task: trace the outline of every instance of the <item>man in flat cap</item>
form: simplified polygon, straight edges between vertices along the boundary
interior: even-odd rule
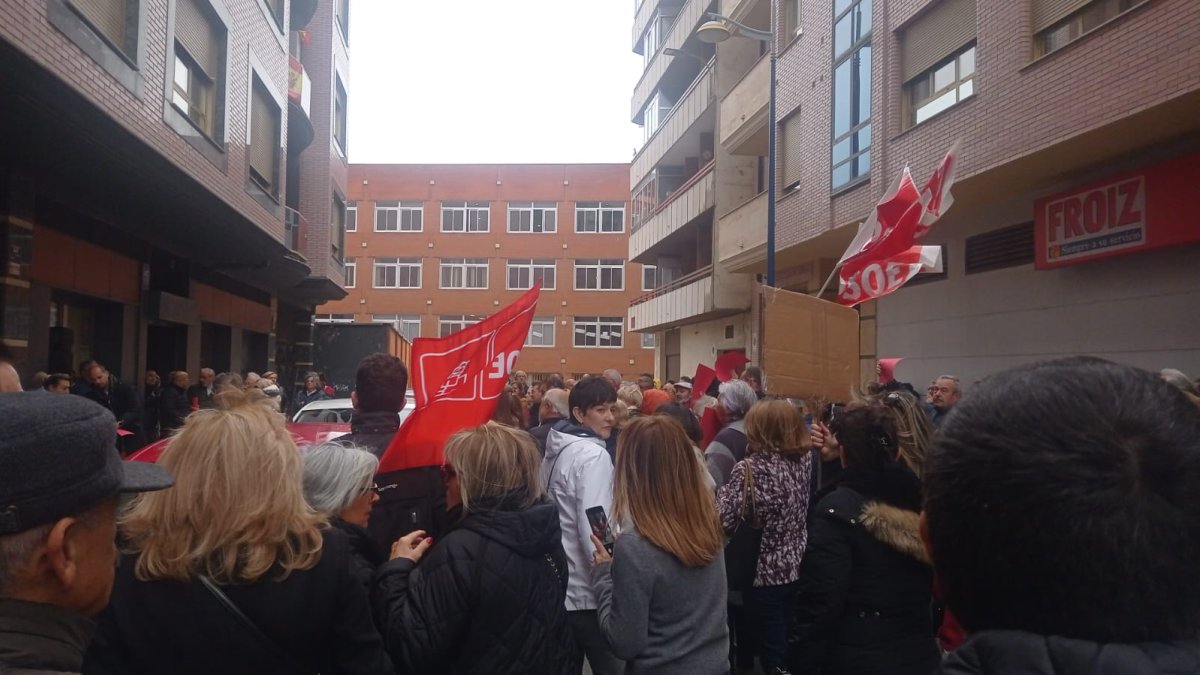
[[[90,619],[107,605],[112,588],[116,561],[116,516],[119,494],[164,489],[173,483],[171,476],[155,464],[121,461],[115,445],[117,423],[111,412],[91,401],[75,396],[46,396],[33,393],[0,393],[0,673],[78,673],[94,628]]]

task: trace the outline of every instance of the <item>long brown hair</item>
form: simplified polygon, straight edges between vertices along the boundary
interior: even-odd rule
[[[645,539],[673,555],[685,566],[698,567],[709,564],[722,550],[724,541],[711,490],[707,487],[701,472],[705,471],[681,424],[670,416],[655,415],[632,419],[619,435],[613,485],[613,521],[620,524],[627,518]]]
[[[786,456],[803,456],[811,450],[811,442],[809,432],[798,409],[788,401],[780,399],[766,399],[752,406],[745,417],[745,432],[749,449],[761,453],[773,452]]]
[[[882,395],[879,400],[894,413],[897,424],[897,437],[900,457],[913,471],[918,478],[922,477],[927,451],[932,441],[934,429],[927,415],[915,397],[904,391],[893,391]]]
[[[313,568],[321,558],[325,520],[306,503],[302,488],[303,460],[280,415],[265,405],[268,399],[259,392],[249,396],[236,389],[221,393],[221,407],[194,412],[164,450],[158,462],[176,477],[172,489],[141,494],[120,522],[133,552],[138,553],[134,575],[144,581],[165,579],[186,582],[204,574],[223,584],[256,583],[277,565],[282,579],[292,571]]]

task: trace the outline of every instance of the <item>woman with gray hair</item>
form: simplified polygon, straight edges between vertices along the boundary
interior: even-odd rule
[[[387,558],[366,529],[373,506],[379,499],[373,481],[378,468],[378,459],[370,451],[354,446],[333,441],[307,447],[303,452],[304,465],[303,488],[305,499],[314,510],[327,518],[333,527],[344,532],[349,539],[352,556],[352,573],[369,593],[376,570]]]
[[[725,425],[705,450],[705,458],[707,467],[718,487],[725,485],[735,464],[745,459],[747,442],[745,433],[744,418],[750,409],[759,399],[749,384],[740,380],[732,380],[719,385],[718,409],[724,415]]]

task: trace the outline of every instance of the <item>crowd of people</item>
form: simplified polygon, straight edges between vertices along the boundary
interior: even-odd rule
[[[799,401],[771,395],[763,371],[752,366],[710,386],[684,378],[659,385],[649,373],[628,380],[616,369],[576,379],[515,372],[490,422],[451,435],[441,465],[380,472],[380,460],[399,427],[409,375],[399,358],[374,353],[359,363],[350,435],[297,449],[274,398],[257,382],[201,373],[211,403],[183,413],[157,463],[121,462],[115,446],[119,415],[97,397],[0,393],[0,672],[112,674],[193,673],[571,673],[645,673],[886,674],[891,675],[1200,673],[1200,591],[1193,568],[1200,550],[1200,389],[1179,371],[1152,372],[1081,356],[1017,367],[964,387],[955,376],[936,377],[923,394],[904,382],[879,383],[843,402]],[[125,397],[102,368],[85,370],[89,387]],[[186,374],[170,378],[171,398],[191,399]],[[316,376],[309,396],[324,392]]]

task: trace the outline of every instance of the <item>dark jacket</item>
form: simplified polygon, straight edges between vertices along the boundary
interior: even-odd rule
[[[163,388],[160,403],[160,426],[164,436],[182,426],[184,421],[191,411],[191,405],[186,390],[169,383]]]
[[[847,468],[837,487],[824,496],[810,513],[807,549],[801,567],[795,609],[795,632],[788,652],[791,673],[828,675],[888,673],[892,675],[929,675],[939,663],[931,604],[932,571],[919,536],[920,482],[906,466],[897,462],[878,472]]]
[[[86,389],[83,396],[110,410],[116,419],[121,429],[132,432],[133,436],[122,440],[124,450],[139,448],[146,443],[142,431],[143,410],[138,393],[133,386],[122,383],[114,376],[110,376],[108,389],[102,389],[92,386]]]
[[[142,424],[147,443],[158,439],[160,426],[161,399],[163,387],[159,385],[143,385],[143,409]]]
[[[85,617],[55,606],[10,599],[0,599],[0,673],[7,675],[58,675],[80,672],[86,648],[95,630],[95,624]]]
[[[198,582],[140,581],[134,579],[132,559],[124,559],[118,568],[111,603],[98,619],[99,631],[84,664],[84,674],[257,675],[263,673],[298,675],[298,671],[281,662],[279,650],[310,667],[301,673],[329,675],[387,675],[392,667],[371,617],[368,597],[351,571],[351,549],[344,534],[334,529],[326,530],[321,561],[312,569],[292,572],[284,580],[223,587],[224,593],[276,646],[262,642]],[[278,578],[273,571],[266,579]]]
[[[546,443],[550,431],[554,425],[566,418],[555,416],[548,417],[539,425],[532,428],[529,432],[534,439],[542,456],[545,456]]]
[[[388,552],[396,539],[417,529],[424,530],[436,540],[446,529],[445,502],[445,487],[440,478],[440,466],[413,468],[378,474],[375,480],[381,500],[373,508],[368,530],[383,551]],[[400,426],[398,412],[356,412],[352,420],[350,434],[340,437],[338,441],[353,444],[369,450],[381,459]]]
[[[208,388],[199,383],[191,385],[186,391],[189,408],[192,404],[194,399],[199,409],[207,409],[215,407],[214,396],[215,390],[211,393]]]
[[[960,648],[949,655],[936,672],[940,675],[1002,675],[1012,673],[1027,675],[1179,675],[1200,673],[1200,643],[1195,641],[1130,644],[1105,644],[1054,636],[1046,636],[1016,631],[981,631],[973,636]]]
[[[330,395],[323,389],[319,387],[309,392],[306,388],[300,390],[295,397],[292,403],[292,415],[297,413],[310,403],[317,401],[330,399]]]
[[[548,500],[518,511],[510,500],[492,505],[471,503],[477,511],[468,515],[430,549],[418,566],[403,557],[384,564],[380,571],[375,595],[376,615],[398,672],[424,675],[435,673],[570,673],[574,649],[568,629],[564,602],[567,579],[567,561],[561,545],[558,511]]]
[[[365,592],[369,595],[372,588],[376,571],[387,559],[387,553],[377,543],[366,528],[337,518],[331,521],[332,526],[339,530],[347,536],[351,555],[351,570],[354,576],[361,584]]]

